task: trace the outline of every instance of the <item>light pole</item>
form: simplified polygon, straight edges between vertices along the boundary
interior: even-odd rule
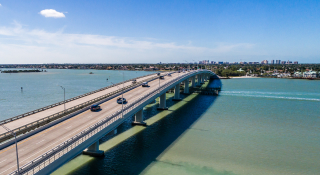
[[[11,133],[15,138],[16,152],[17,167],[18,175],[20,174],[19,169],[19,165],[18,152],[17,141],[16,137],[16,133],[11,130],[4,125],[0,125],[9,132],[11,132]]]
[[[65,102],[65,88],[63,86],[59,86],[64,90],[64,113],[66,109]]]

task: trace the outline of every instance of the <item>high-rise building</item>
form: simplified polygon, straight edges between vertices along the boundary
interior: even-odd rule
[[[276,60],[276,64],[280,64],[281,62],[281,60]]]
[[[286,64],[286,61],[281,61],[281,64]]]
[[[268,61],[266,60],[264,60],[260,63],[263,64],[268,64]]]
[[[294,61],[294,64],[298,64],[298,61]]]
[[[271,60],[270,64],[274,64],[274,60]]]

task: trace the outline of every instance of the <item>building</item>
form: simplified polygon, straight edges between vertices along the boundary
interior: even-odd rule
[[[295,72],[293,75],[293,77],[299,77],[297,78],[303,77],[303,74],[300,72]]]
[[[286,61],[281,61],[281,64],[286,64]]]
[[[298,61],[294,61],[294,64],[298,64]]]
[[[270,64],[274,64],[274,60],[271,60]]]
[[[243,68],[241,68],[238,70],[237,71],[241,72],[245,71],[241,69]]]
[[[219,61],[218,64],[223,64],[223,62],[221,61]]]
[[[266,60],[264,60],[260,63],[263,64],[268,64],[268,61]]]
[[[281,60],[276,60],[276,64],[280,64],[281,62]]]
[[[318,76],[318,75],[315,71],[309,70],[311,71],[307,71],[303,73],[303,77],[306,78],[317,78]]]
[[[281,74],[277,74],[278,79],[279,78],[283,78],[290,77],[292,75],[289,73],[279,73]]]
[[[288,60],[286,64],[293,64],[291,63],[293,62]]]

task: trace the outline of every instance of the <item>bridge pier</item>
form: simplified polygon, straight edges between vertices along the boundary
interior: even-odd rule
[[[171,100],[176,101],[181,101],[180,96],[180,83],[179,83],[175,86],[174,91],[174,98]]]
[[[100,157],[104,156],[104,151],[99,150],[99,140],[93,144],[87,148],[87,149],[83,151],[83,154],[88,155],[95,157]]]
[[[189,94],[189,79],[186,79],[184,82],[184,94]]]
[[[135,115],[135,121],[131,123],[133,124],[131,125],[139,125],[146,126],[146,124],[147,123],[143,122],[143,107],[142,109],[138,111]]]
[[[195,76],[193,76],[192,79],[192,86],[193,88],[196,87],[195,80]]]
[[[207,74],[204,74],[204,82],[208,81],[207,80]]]
[[[201,75],[200,76],[200,84],[204,84],[204,74],[203,74]]]
[[[156,109],[161,110],[168,110],[168,107],[166,107],[166,92],[162,94],[159,98],[159,107]]]
[[[198,73],[197,78],[196,86],[201,86],[200,83],[200,75]]]

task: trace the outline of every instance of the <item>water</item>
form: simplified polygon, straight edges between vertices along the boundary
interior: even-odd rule
[[[67,99],[93,91],[110,85],[113,83],[115,84],[121,81],[153,73],[154,72],[136,71],[123,71],[101,70],[78,70],[56,69],[49,69],[48,72],[34,73],[0,73],[0,112],[1,110],[0,120],[2,120],[49,105],[59,102],[64,100],[64,94],[63,89],[59,86],[63,86],[66,90],[66,99]],[[20,90],[22,86],[24,90]],[[88,74],[92,72],[95,74]]]
[[[145,174],[203,174],[226,175],[242,175],[307,174],[319,174],[320,152],[320,123],[319,112],[320,96],[319,81],[279,79],[264,79],[234,79],[222,80],[223,88],[219,96],[192,95],[182,96],[185,100],[178,102],[171,101],[172,94],[167,94],[167,105],[171,108],[167,111],[156,111],[158,103],[150,104],[144,108],[144,117],[149,127],[136,126],[132,128],[130,119],[118,127],[117,135],[110,134],[100,140],[100,149],[106,150],[106,156],[100,159],[82,155],[74,159],[52,174]],[[105,86],[106,81],[104,73],[96,79],[86,74],[91,70],[83,70],[82,76],[75,70],[63,70],[71,72],[61,73],[66,76],[70,75],[75,83],[69,83],[69,88],[79,89],[85,87],[91,87],[83,93]],[[18,81],[13,78],[11,87],[6,90],[11,90]],[[30,79],[30,86],[40,81],[34,79]],[[81,77],[90,77],[84,80],[78,86]],[[1,109],[2,115],[8,115],[6,110]],[[55,85],[56,93],[63,91]],[[220,82],[214,82],[208,86],[214,86]],[[44,99],[35,99],[46,101],[53,96]],[[62,92],[58,95],[60,100]],[[52,80],[57,76],[52,75]],[[20,84],[15,86],[20,89]],[[37,90],[42,91],[43,87]],[[22,95],[18,93],[12,95]],[[94,71],[95,75],[99,74]],[[16,101],[12,104],[20,102]]]

